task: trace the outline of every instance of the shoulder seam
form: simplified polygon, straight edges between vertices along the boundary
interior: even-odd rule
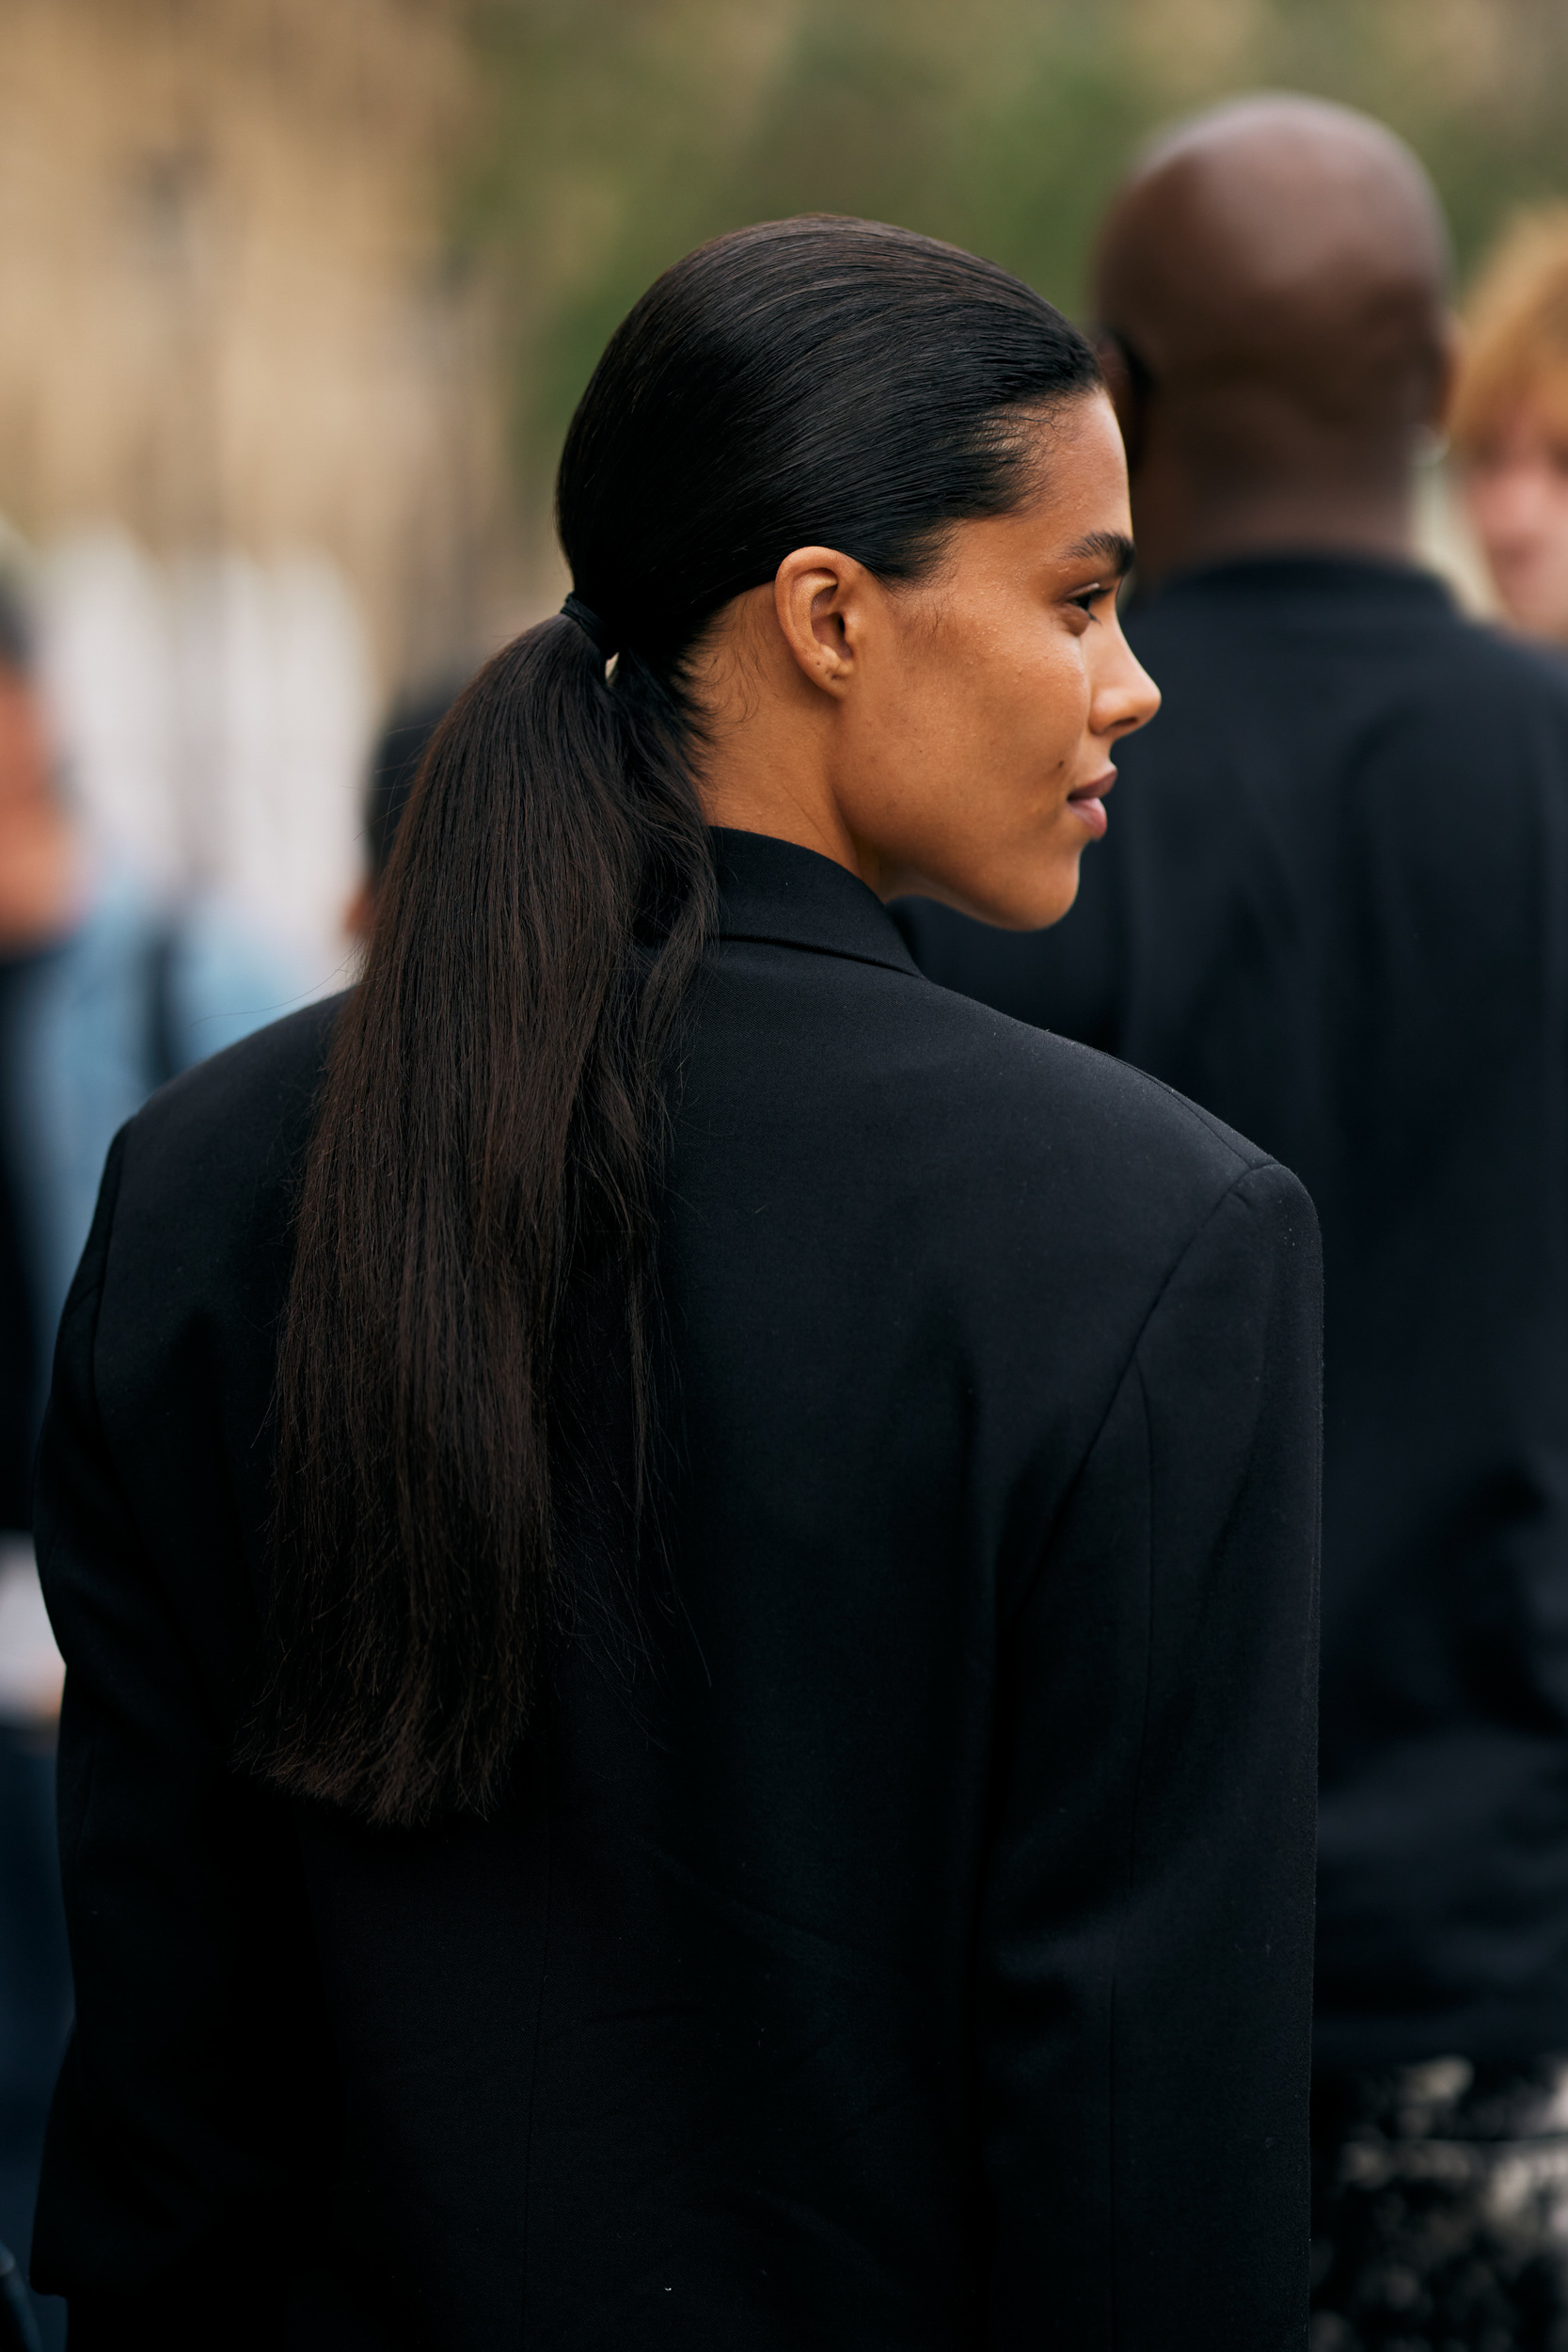
[[[1186,1116],[1189,1123],[1195,1125],[1213,1143],[1220,1145],[1233,1161],[1240,1163],[1240,1171],[1232,1184],[1240,1183],[1244,1175],[1265,1168],[1284,1165],[1256,1147],[1259,1156],[1248,1162],[1231,1138],[1234,1131],[1227,1129],[1222,1121],[1152,1073],[1139,1070],[1139,1074],[1159,1090]],[[1137,1069],[1137,1064],[1128,1063],[1124,1067]],[[1116,1055],[1106,1057],[1120,1060]]]
[[[1281,1163],[1266,1157],[1255,1165],[1243,1167],[1216,1198],[1171,1262],[1141,1322],[1110,1391],[1105,1408],[1085,1446],[1041,1542],[1033,1568],[1008,1613],[1009,1629],[1032,1597],[1062,1519],[1130,1379],[1139,1372],[1139,1359],[1145,1340],[1183,1264],[1229,1201],[1253,1176],[1276,1170],[1298,1182]]]

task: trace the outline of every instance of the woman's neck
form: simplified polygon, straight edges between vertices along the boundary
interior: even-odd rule
[[[697,787],[708,824],[771,835],[824,855],[876,886],[865,866],[869,852],[856,844],[841,814],[832,780],[839,713],[824,695],[805,683],[774,621],[771,584],[737,598],[694,666],[693,689],[704,716]]]

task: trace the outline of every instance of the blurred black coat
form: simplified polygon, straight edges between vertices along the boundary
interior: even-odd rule
[[[1166,698],[1159,719],[1122,748],[1107,840],[1085,859],[1081,906],[1053,933],[1004,936],[911,900],[898,916],[928,973],[1015,1015],[1098,1043],[1164,1079],[1255,1139],[1302,1177],[1319,1211],[1325,1256],[1326,1358],[1318,2048],[1325,2062],[1370,2067],[1452,2051],[1504,2060],[1568,2047],[1568,664],[1463,620],[1431,576],[1369,561],[1292,559],[1239,563],[1180,579],[1129,614],[1129,635]]]
[[[499,1813],[404,1836],[282,1804],[229,1772],[262,1581],[273,1338],[288,1269],[290,1200],[333,1008],[283,1023],[166,1089],[120,1137],[60,1340],[40,1491],[43,1576],[68,1665],[60,1805],[80,2017],[52,2125],[34,2260],[40,2281],[71,2297],[74,2348],[268,2344],[297,2346],[702,2352],[1036,2345],[1282,2352],[1304,2333],[1319,1280],[1312,1212],[1294,1178],[1148,1079],[930,988],[871,893],[833,864],[773,840],[727,835],[723,930],[699,993],[662,1247],[684,1434],[666,1501],[675,1606],[648,1597],[638,1673],[583,1637],[557,1645],[551,1698]]]

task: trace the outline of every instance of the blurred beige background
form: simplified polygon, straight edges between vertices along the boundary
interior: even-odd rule
[[[34,595],[63,769],[106,859],[129,864],[164,892],[217,891],[300,950],[320,986],[342,969],[341,914],[359,873],[359,799],[372,734],[393,700],[460,672],[560,595],[547,492],[562,429],[606,334],[656,271],[700,238],[740,221],[810,208],[867,212],[975,246],[1081,311],[1094,218],[1132,147],[1170,114],[1259,84],[1310,88],[1377,111],[1415,142],[1440,183],[1466,272],[1514,207],[1560,192],[1568,177],[1568,8],[1561,0],[0,0],[0,513]],[[1486,589],[1433,465],[1422,524],[1433,557],[1474,602]]]
[[[504,492],[499,388],[486,300],[476,279],[451,271],[441,236],[443,180],[471,102],[471,60],[455,10],[427,0],[5,0],[0,73],[0,511],[37,554],[34,581],[67,771],[108,848],[169,889],[196,882],[230,893],[320,962],[331,951],[358,866],[356,794],[371,731],[388,693],[468,660],[479,644]]]

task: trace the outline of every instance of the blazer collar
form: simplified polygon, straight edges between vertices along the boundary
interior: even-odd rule
[[[728,941],[750,941],[804,948],[882,965],[916,978],[921,976],[895,926],[874,893],[847,870],[820,854],[778,838],[725,828],[713,831],[720,895],[719,937]]]
[[[1322,609],[1326,603],[1354,608],[1359,620],[1370,606],[1380,616],[1392,612],[1455,616],[1458,608],[1449,588],[1439,577],[1418,563],[1353,552],[1268,550],[1219,560],[1179,571],[1140,599],[1134,592],[1128,610],[1152,611],[1166,599],[1182,600],[1194,596],[1228,597],[1250,608],[1293,604]]]

